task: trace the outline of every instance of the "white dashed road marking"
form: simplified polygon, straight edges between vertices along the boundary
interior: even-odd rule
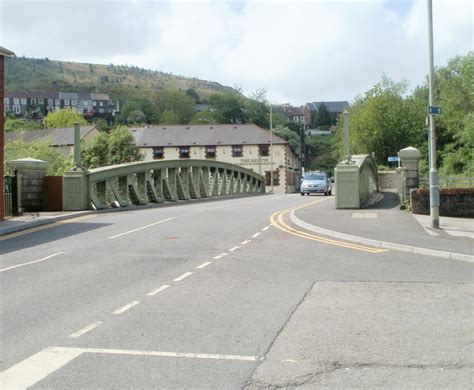
[[[196,267],[196,269],[202,269],[211,264],[213,263],[211,262],[206,262]]]
[[[259,232],[255,233],[253,236],[252,234],[252,238],[255,238],[259,236],[260,234],[261,236],[261,232]]]
[[[263,228],[262,231],[265,231],[269,229],[271,227],[267,226]]]
[[[54,254],[53,254],[43,258],[33,261],[25,263],[20,264],[2,269],[0,269],[0,273],[3,272],[11,270],[17,268],[29,265],[47,260],[57,256],[64,253],[65,252],[59,252]]]
[[[229,248],[229,252],[232,252],[240,248],[238,247],[240,246],[236,246],[234,247],[230,249]]]
[[[193,272],[187,272],[173,280],[174,282],[178,282],[181,281],[186,278],[193,274]]]
[[[252,241],[248,239],[242,242],[241,241],[241,245],[245,245],[251,242]]]
[[[123,313],[133,307],[139,304],[141,302],[137,301],[133,301],[128,304],[118,309],[113,312],[112,313],[112,314],[117,315],[119,315]]]
[[[164,285],[160,287],[148,293],[147,292],[147,296],[151,296],[155,295],[164,290],[168,288],[169,287],[171,286],[168,285]]]
[[[159,224],[172,220],[175,217],[172,217],[165,219],[136,229],[116,235],[109,237],[109,239],[113,239],[139,231],[156,225]]]
[[[102,324],[102,321],[96,321],[80,330],[67,337],[70,338],[77,338],[90,331]]]

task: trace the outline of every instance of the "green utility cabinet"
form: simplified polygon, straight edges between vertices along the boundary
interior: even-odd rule
[[[356,209],[360,208],[359,167],[353,163],[340,163],[335,169],[335,187],[336,209]]]

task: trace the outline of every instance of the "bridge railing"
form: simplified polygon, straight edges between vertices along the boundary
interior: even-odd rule
[[[338,209],[347,208],[359,208],[365,204],[374,193],[378,191],[378,173],[377,166],[371,154],[365,155],[352,155],[350,163],[342,162],[335,168],[336,194],[336,206]]]
[[[163,161],[137,162],[99,168],[84,172],[68,172],[64,178],[64,210],[75,210],[93,207],[99,209],[114,207],[125,207],[131,205],[144,205],[150,203],[172,202],[180,200],[221,197],[233,195],[265,193],[264,178],[250,170],[231,164],[220,162],[201,160],[168,160]],[[80,188],[84,192],[83,197],[73,193]]]

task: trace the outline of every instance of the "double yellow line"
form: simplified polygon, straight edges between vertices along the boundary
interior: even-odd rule
[[[346,241],[335,240],[312,234],[302,230],[298,230],[293,228],[284,222],[284,217],[291,212],[329,199],[331,198],[324,198],[316,201],[286,209],[276,212],[270,216],[270,223],[277,228],[287,233],[303,238],[327,244],[370,253],[378,253],[387,252],[387,249],[381,249],[345,242]]]
[[[33,233],[34,232],[40,231],[52,228],[58,226],[66,224],[78,222],[89,219],[95,218],[95,215],[84,215],[86,216],[77,217],[61,221],[51,223],[28,229],[15,233],[8,234],[0,237],[0,241],[4,241],[13,238]]]

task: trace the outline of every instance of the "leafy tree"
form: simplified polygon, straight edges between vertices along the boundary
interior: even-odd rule
[[[106,132],[110,130],[111,129],[111,125],[108,123],[106,119],[102,118],[99,118],[94,121],[94,125],[101,131],[105,131]]]
[[[60,128],[73,127],[74,123],[78,122],[82,125],[88,124],[87,120],[83,116],[82,114],[75,111],[69,108],[64,108],[59,110],[50,112],[48,114],[43,121],[44,125],[49,128]]]
[[[108,133],[101,133],[89,143],[83,146],[82,151],[82,160],[85,167],[92,168],[129,162],[142,160],[144,156],[136,145],[133,136],[125,126],[120,126]]]
[[[155,101],[159,112],[162,114],[166,111],[170,111],[175,112],[177,116],[180,123],[185,124],[189,123],[194,116],[196,112],[195,106],[195,102],[193,98],[179,91],[170,89],[165,89],[160,91],[156,95]]]
[[[212,111],[208,110],[203,110],[205,111],[197,112],[196,114],[193,118],[190,123],[193,124],[197,125],[202,124],[215,124],[216,122],[215,117]]]
[[[315,123],[316,127],[331,126],[333,123],[330,113],[327,107],[324,103],[322,103],[317,106],[318,110],[315,116]]]
[[[251,99],[247,101],[246,108],[246,118],[247,122],[252,123],[263,128],[269,128],[269,108],[264,101],[260,101]],[[273,120],[273,113],[272,118]]]
[[[200,101],[200,98],[198,94],[194,88],[190,88],[186,91],[186,95],[191,97],[191,99],[192,97],[194,101],[197,105]]]
[[[6,132],[15,131],[35,130],[41,128],[42,128],[42,124],[37,122],[37,121],[20,118],[13,118],[7,117],[5,121],[4,129]]]
[[[176,124],[180,124],[180,120],[178,114],[175,112],[171,110],[165,110],[161,115],[161,121],[159,121],[163,124],[171,125]]]
[[[130,115],[133,111],[141,111],[145,116],[145,120],[140,118],[141,123],[159,123],[159,112],[155,104],[151,100],[143,98],[132,98],[124,105],[121,111],[120,118],[120,123],[128,123],[128,119]]]
[[[13,141],[9,141],[5,146],[5,161],[9,161],[29,157],[46,161],[49,163],[47,171],[47,175],[62,175],[73,167],[73,161],[71,156],[67,156],[56,148],[51,146],[49,140],[43,140],[32,143],[28,143],[22,140],[17,140]],[[12,174],[7,166],[5,170],[8,174]]]
[[[137,109],[130,112],[127,118],[127,122],[128,124],[137,125],[142,125],[147,123],[147,119],[146,116],[143,112],[143,111]]]
[[[214,94],[209,97],[209,102],[212,108],[215,118],[218,123],[246,123],[246,117],[244,111],[244,107],[245,105],[241,96],[234,93],[226,92]]]
[[[299,135],[285,127],[278,127],[273,130],[274,134],[281,137],[288,141],[293,150],[299,155],[301,154],[301,143]]]

